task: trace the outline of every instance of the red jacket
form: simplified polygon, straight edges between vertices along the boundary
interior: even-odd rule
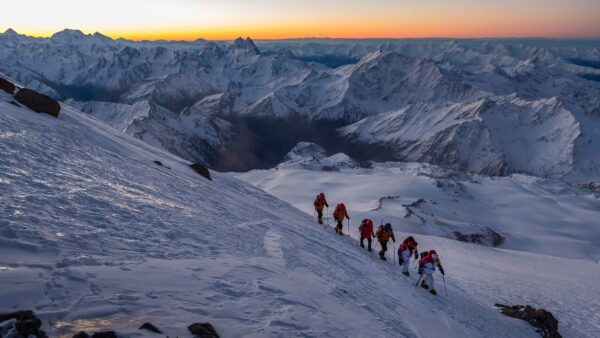
[[[369,219],[367,219],[361,223],[361,230],[360,228],[361,237],[366,238],[371,238],[372,235],[374,235],[373,232],[373,222]]]
[[[398,252],[400,253],[406,250],[407,250],[411,251],[410,252],[411,257],[418,244],[415,239],[411,236],[408,236],[410,237],[405,238],[399,248]]]

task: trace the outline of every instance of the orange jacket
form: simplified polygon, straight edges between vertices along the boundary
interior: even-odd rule
[[[346,218],[350,218],[349,217],[345,208],[341,208],[337,206],[336,207],[333,213],[334,219],[337,221],[343,221],[345,217]]]
[[[314,206],[317,211],[322,211],[324,207],[328,207],[328,204],[324,196],[319,196],[318,195],[313,203]]]
[[[391,238],[395,241],[395,238],[393,230],[386,231],[383,227],[379,227],[377,230],[376,234],[375,232],[375,237],[378,238],[379,241],[386,242]]]

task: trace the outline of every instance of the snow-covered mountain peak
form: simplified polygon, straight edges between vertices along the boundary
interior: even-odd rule
[[[259,50],[256,46],[253,41],[249,36],[245,39],[244,39],[240,37],[233,42],[230,48],[230,51],[237,54],[242,53],[256,54],[260,54]]]
[[[51,36],[51,39],[56,40],[68,40],[81,39],[86,37],[87,35],[82,32],[81,30],[75,29],[65,29],[61,31],[56,33]]]
[[[284,162],[291,161],[302,161],[308,159],[314,159],[318,160],[326,157],[324,148],[317,144],[309,142],[300,142],[291,150],[286,155],[283,160]]]
[[[300,142],[284,157],[283,162],[277,166],[278,169],[287,168],[300,168],[314,170],[339,171],[339,170],[359,167],[359,164],[347,155],[342,153],[338,153],[328,157],[324,148],[317,144],[309,142]]]
[[[8,36],[14,36],[19,35],[16,31],[11,28],[8,28],[3,34],[3,35]]]

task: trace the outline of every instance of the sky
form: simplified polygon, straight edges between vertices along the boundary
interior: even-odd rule
[[[409,38],[442,37],[462,38],[503,37],[600,38],[600,0],[363,0],[224,0],[218,1],[194,0],[29,0],[25,1],[5,1],[0,7],[0,30],[11,28],[20,33],[35,36],[48,36],[65,28],[79,29],[86,33],[100,32],[113,38],[122,37],[133,39],[232,39],[242,35],[257,39],[268,39],[314,37],[351,38]]]

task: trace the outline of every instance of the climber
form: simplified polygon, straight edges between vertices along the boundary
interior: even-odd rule
[[[395,242],[395,237],[390,223],[386,223],[385,225],[379,227],[376,233],[375,232],[375,236],[378,240],[381,246],[381,250],[379,253],[380,259],[385,261],[386,260],[385,255],[386,250],[387,252],[387,244],[390,238]]]
[[[367,239],[368,243],[368,251],[371,252],[372,250],[371,245],[372,241],[372,237],[376,237],[375,236],[373,232],[373,223],[371,219],[364,219],[361,223],[359,227],[360,239],[360,246],[364,248],[364,239]]]
[[[413,253],[416,261],[418,258],[418,252],[417,247],[418,243],[416,241],[412,236],[407,236],[409,237],[405,238],[399,247],[398,251],[399,263],[403,267],[402,272],[404,275],[408,276],[410,275],[409,270],[410,260]]]
[[[341,203],[336,206],[336,207],[333,213],[333,218],[337,221],[337,225],[335,229],[336,231],[339,235],[343,235],[343,225],[342,223],[345,217],[349,220],[350,220],[349,214],[348,216],[345,205]]]
[[[324,193],[321,192],[316,198],[313,203],[315,209],[318,215],[318,222],[319,224],[323,224],[323,211],[324,207],[328,208],[328,204],[326,199]]]
[[[444,277],[445,273],[438,256],[435,250],[430,250],[426,256],[420,260],[419,265],[419,274],[423,275],[423,280],[421,283],[421,287],[429,290],[431,294],[436,295],[436,291],[434,285],[434,281],[433,274],[436,270],[436,266],[439,268],[440,272]]]

